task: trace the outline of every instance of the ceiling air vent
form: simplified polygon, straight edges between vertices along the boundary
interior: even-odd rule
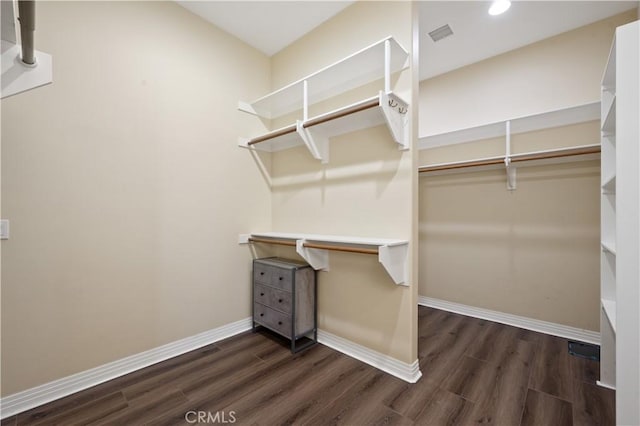
[[[432,39],[435,43],[443,39],[452,35],[453,35],[453,32],[448,24],[445,25],[440,27],[428,33],[428,34]]]

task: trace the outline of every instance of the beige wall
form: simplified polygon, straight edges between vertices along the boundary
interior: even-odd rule
[[[599,161],[589,161],[531,167],[518,167],[516,191],[507,191],[504,169],[440,175],[423,175],[420,180],[420,295],[591,330],[599,330]],[[422,82],[420,89],[420,135],[427,135],[597,101],[600,97],[600,80],[609,51],[615,27],[633,20],[636,14],[634,10]],[[599,143],[599,127],[596,121],[513,136],[513,151],[518,152]],[[494,139],[425,150],[420,153],[421,165],[504,154],[504,140]]]
[[[54,84],[2,100],[2,217],[11,219],[11,239],[2,243],[2,396],[13,393],[250,316],[250,251],[237,244],[237,235],[253,227],[270,228],[270,192],[249,154],[237,147],[237,137],[247,131],[258,132],[259,120],[236,111],[237,101],[255,98],[270,90],[269,59],[171,2],[38,2],[38,49],[54,55]]]
[[[413,194],[416,189],[414,182],[413,151],[400,151],[385,126],[381,126],[334,138],[330,144],[330,163],[324,166],[312,158],[305,148],[284,151],[273,156],[273,187],[272,214],[274,231],[346,235],[412,239],[412,222],[414,213]],[[319,272],[319,328],[409,363],[417,359],[416,282],[409,288],[396,286],[374,256],[331,252],[330,257],[330,272]],[[390,35],[409,51],[412,41],[412,4],[408,2],[357,2],[272,58],[272,81],[274,89],[297,79]],[[411,100],[411,73],[405,70],[396,84],[397,91]],[[414,278],[416,264],[412,261],[409,270]],[[369,91],[368,96],[375,95],[381,86]],[[346,104],[352,100],[341,97],[339,102]]]
[[[614,31],[617,26],[635,20],[636,10],[631,10],[622,14],[533,44],[421,82],[420,89],[420,136],[430,135],[587,103],[600,100],[600,81],[609,52]]]

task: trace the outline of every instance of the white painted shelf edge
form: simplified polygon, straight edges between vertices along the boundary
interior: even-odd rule
[[[426,149],[504,136],[506,135],[505,125],[506,121],[511,121],[511,134],[517,134],[597,120],[601,117],[600,101],[570,107],[511,119],[453,131],[437,134],[421,136],[418,145],[419,149]]]
[[[401,150],[409,149],[407,118],[408,103],[392,92],[388,93],[380,91],[378,95],[314,117],[304,121],[299,120],[295,123],[252,138],[239,138],[238,145],[243,148],[273,152],[288,149],[305,144],[313,157],[326,164],[329,160],[329,138],[338,135],[386,123],[393,138]]]
[[[605,313],[608,320],[615,335],[616,329],[616,302],[611,300],[605,299],[601,299],[602,308]]]
[[[266,239],[281,240],[289,240],[295,242],[297,253],[302,257],[316,270],[329,270],[328,249],[305,247],[306,243],[324,243],[330,245],[367,248],[376,247],[379,261],[396,284],[408,286],[407,279],[408,240],[364,237],[309,234],[270,232],[261,233],[239,234],[239,244],[248,244],[253,237]]]
[[[615,170],[612,174],[604,178],[603,182],[601,186],[602,190],[603,190],[603,194],[615,194],[616,180]]]
[[[616,255],[616,246],[614,242],[610,242],[602,241],[601,242],[602,249],[612,254],[612,255]]]
[[[389,74],[400,71],[408,67],[408,53],[391,35],[303,78],[277,90],[251,102],[239,102],[238,109],[242,111],[269,119],[276,118],[303,108],[304,103],[313,104],[358,87],[369,82],[384,78],[388,80]]]

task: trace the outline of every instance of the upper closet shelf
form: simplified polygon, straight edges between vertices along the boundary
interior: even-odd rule
[[[241,147],[273,152],[287,149],[301,145],[306,145],[313,157],[325,163],[329,161],[329,138],[354,131],[376,126],[385,123],[394,140],[404,149],[408,149],[407,118],[408,104],[393,93],[385,93],[381,91],[378,95],[304,121],[299,120],[294,124],[284,127],[250,139],[240,138],[238,143]]]
[[[515,134],[591,121],[600,119],[600,101],[591,103],[513,119],[510,120],[511,134]],[[505,121],[501,121],[484,125],[439,134],[424,136],[419,139],[419,149],[426,149],[441,146],[449,145],[505,136],[506,132]]]
[[[341,251],[346,252],[378,255],[378,259],[395,283],[399,285],[408,285],[406,278],[408,250],[408,241],[399,239],[369,238],[345,236],[267,232],[268,233],[259,233],[243,234],[239,236],[239,244],[254,243],[262,243],[284,245],[296,247],[297,253],[302,257],[316,270],[329,270],[329,264],[328,251]]]
[[[269,119],[280,117],[307,107],[303,104],[312,105],[370,82],[380,79],[388,79],[390,74],[400,71],[408,66],[408,53],[394,38],[390,36],[314,73],[250,103],[239,102],[239,110]],[[390,92],[388,84],[384,90]]]

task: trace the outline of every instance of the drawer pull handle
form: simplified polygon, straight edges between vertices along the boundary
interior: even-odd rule
[[[260,293],[260,296],[264,296],[264,293]]]
[[[260,316],[262,317],[265,315],[262,313],[260,313]]]
[[[279,280],[282,281],[283,279],[283,277],[279,277]]]
[[[281,303],[282,303],[283,299],[279,299],[278,302]]]
[[[282,325],[282,321],[278,321],[278,325]]]
[[[264,276],[264,272],[260,272],[261,277],[263,274]]]

